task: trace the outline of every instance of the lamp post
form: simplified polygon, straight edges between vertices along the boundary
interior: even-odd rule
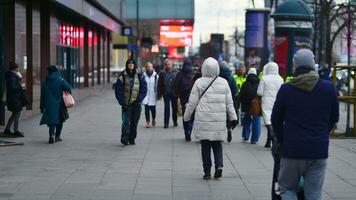
[[[136,0],[136,25],[137,35],[136,40],[137,52],[137,56],[136,61],[137,59],[137,65],[140,66],[140,43],[139,45],[140,41],[140,35],[139,20],[139,2],[140,4],[139,0]]]

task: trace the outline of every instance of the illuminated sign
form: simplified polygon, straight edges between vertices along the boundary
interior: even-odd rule
[[[179,47],[192,46],[192,38],[193,26],[185,25],[160,25],[160,46],[166,46]]]
[[[62,45],[74,47],[80,46],[80,39],[83,38],[83,29],[70,25],[60,24],[59,27],[59,44]]]

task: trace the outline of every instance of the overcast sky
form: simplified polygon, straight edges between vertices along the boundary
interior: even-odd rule
[[[195,47],[199,45],[201,39],[203,43],[208,41],[211,33],[224,33],[226,38],[232,35],[235,27],[237,26],[239,30],[244,29],[245,23],[245,8],[252,8],[251,0],[195,0],[195,19],[193,41]],[[264,0],[255,0],[256,7],[264,7]]]

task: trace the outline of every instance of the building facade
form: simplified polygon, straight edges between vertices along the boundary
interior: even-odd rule
[[[7,68],[9,62],[14,61],[19,64],[24,83],[26,83],[26,89],[33,104],[26,108],[35,114],[39,109],[40,92],[41,85],[46,78],[47,74],[46,67],[52,64],[56,64],[59,68],[63,76],[71,85],[74,89],[74,95],[78,98],[92,93],[95,89],[105,87],[110,81],[110,69],[112,65],[112,34],[120,34],[122,25],[127,24],[123,19],[123,0],[74,0],[1,0],[0,6],[0,96],[4,96],[5,91],[4,74]],[[4,125],[5,117],[5,107],[4,102],[1,102],[0,109],[0,122]]]

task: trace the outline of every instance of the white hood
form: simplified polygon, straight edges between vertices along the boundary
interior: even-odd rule
[[[277,63],[273,62],[270,62],[266,64],[263,69],[264,75],[279,75],[279,68]]]
[[[202,65],[202,77],[214,77],[219,75],[220,71],[218,61],[211,57],[210,57],[206,59],[205,59]]]

